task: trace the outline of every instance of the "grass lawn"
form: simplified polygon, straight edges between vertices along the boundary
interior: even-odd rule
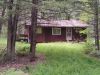
[[[37,51],[39,52],[43,52],[46,56],[46,63],[44,64],[37,64],[35,68],[36,69],[31,69],[30,71],[30,75],[100,75],[100,61],[94,58],[88,56],[84,54],[84,49],[83,44],[79,44],[75,43],[76,44],[68,43],[51,43],[47,44],[38,44],[37,47]]]
[[[33,64],[34,68],[31,66],[29,66],[29,70],[25,71],[27,70],[22,70],[22,71],[20,70],[16,71],[12,69],[10,70],[9,70],[2,75],[19,75],[19,72],[26,72],[30,75],[100,75],[100,60],[96,59],[97,58],[90,57],[84,54],[84,43],[65,43],[61,42],[59,43],[45,43],[37,44],[37,53],[43,53],[46,57],[45,62],[41,63],[43,62],[39,62],[35,65],[34,66]],[[27,47],[30,45],[23,43],[17,43],[17,48],[21,48],[23,46],[27,46]]]

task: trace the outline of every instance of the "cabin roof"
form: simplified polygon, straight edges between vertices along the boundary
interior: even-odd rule
[[[72,20],[54,20],[56,21],[52,20],[54,21],[49,21],[41,19],[39,20],[38,21],[38,26],[45,27],[88,27],[88,24],[82,21],[78,20],[70,19]],[[26,22],[26,25],[31,25],[31,23],[28,19]]]

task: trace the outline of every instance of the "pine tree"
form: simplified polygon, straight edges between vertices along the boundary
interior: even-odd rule
[[[31,40],[30,44],[31,42],[30,49],[30,61],[34,61],[35,60],[35,56],[36,46],[36,33],[37,19],[37,15],[38,11],[37,7],[38,3],[38,0],[32,0],[32,5],[33,3],[32,7],[31,18],[31,25],[30,34]]]

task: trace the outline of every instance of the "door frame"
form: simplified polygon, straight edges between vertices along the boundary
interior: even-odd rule
[[[68,41],[72,40],[72,28],[70,27],[68,28],[66,28],[66,41]],[[68,38],[68,34],[70,33],[70,36]]]

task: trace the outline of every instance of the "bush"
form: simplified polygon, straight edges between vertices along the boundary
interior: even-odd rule
[[[6,48],[1,50],[0,51],[0,63],[4,63],[5,62],[7,58],[6,55],[7,55],[6,52]]]
[[[95,50],[95,49],[94,45],[95,47],[94,40],[92,39],[87,39],[87,41],[84,45],[84,47],[85,51],[84,49],[85,53],[89,53],[94,50]]]
[[[16,54],[20,56],[23,56],[28,55],[29,51],[29,45],[24,43],[18,43],[18,44],[16,48]]]

